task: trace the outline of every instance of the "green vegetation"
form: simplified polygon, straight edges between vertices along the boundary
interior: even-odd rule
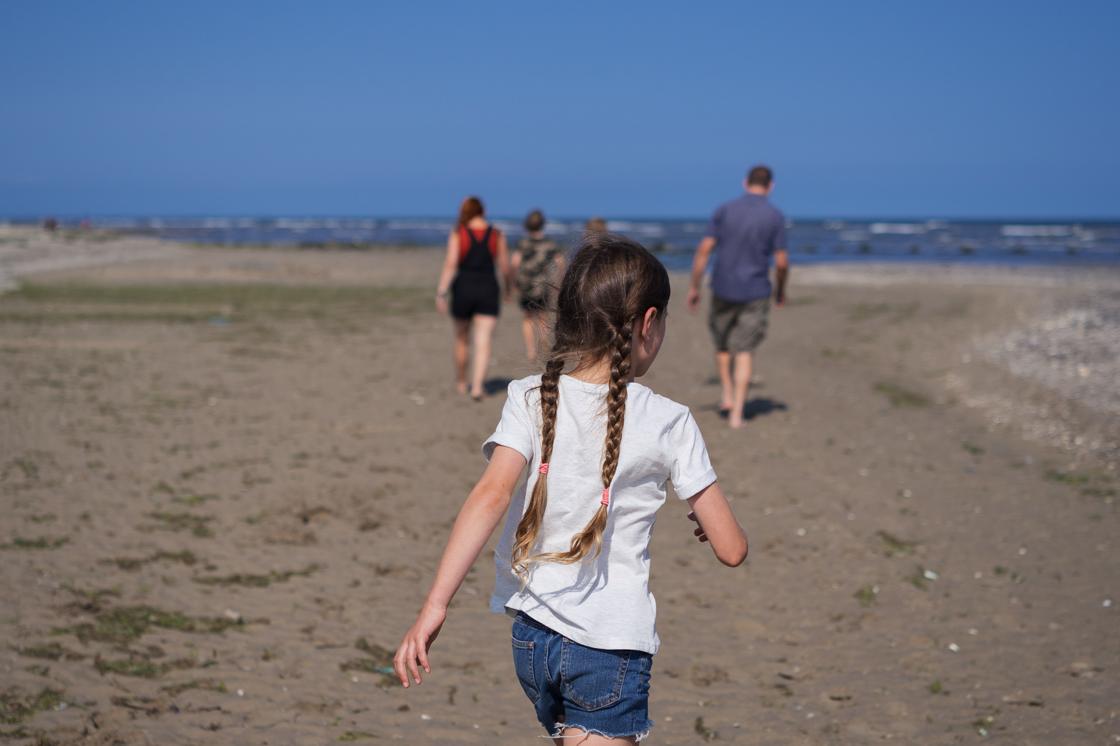
[[[410,314],[427,310],[430,303],[430,289],[407,287],[358,287],[296,286],[269,284],[180,284],[106,285],[91,283],[28,283],[4,297],[0,304],[0,321],[51,323],[89,321],[179,323],[230,322],[283,319],[341,320],[357,315],[382,314]]]
[[[79,598],[82,606],[91,608],[100,607],[102,601],[108,598],[120,598],[121,594],[120,590],[115,588],[109,589],[83,590],[68,584],[63,584],[62,589]]]
[[[984,717],[978,718],[972,722],[972,725],[978,735],[983,737],[988,736],[995,721],[994,715],[989,715]]]
[[[902,539],[884,530],[880,530],[875,533],[882,540],[884,547],[884,556],[891,557],[898,555],[908,555],[913,554],[919,543]]]
[[[208,501],[220,499],[218,495],[210,494],[188,494],[186,495],[173,497],[171,501],[178,503],[187,505],[192,507],[203,504]]]
[[[718,732],[706,726],[702,717],[698,716],[694,722],[694,732],[706,742],[717,740],[719,736]]]
[[[919,590],[926,591],[928,588],[928,583],[925,568],[920,565],[917,565],[913,573],[905,578],[909,583]]]
[[[99,564],[112,564],[125,571],[134,571],[147,564],[158,562],[177,562],[192,567],[198,560],[194,554],[187,550],[179,552],[169,552],[161,550],[147,557],[137,558],[120,557],[101,560]]]
[[[930,406],[931,402],[925,395],[892,382],[876,382],[873,387],[874,391],[885,396],[893,407],[909,407],[918,408]]]
[[[343,742],[353,742],[361,740],[376,739],[379,737],[372,733],[364,731],[347,731],[339,736],[338,741]]]
[[[946,694],[948,693],[944,691],[942,683],[938,680],[933,680],[935,681],[931,682],[928,688],[930,693],[935,695],[944,693]]]
[[[5,464],[0,470],[0,479],[7,479],[14,471],[19,470],[25,480],[29,481],[38,479],[39,475],[39,469],[37,464],[28,458],[22,457],[13,459]]]
[[[867,608],[873,606],[877,599],[877,591],[875,587],[871,585],[866,585],[859,588],[853,595],[862,607]]]
[[[195,633],[220,633],[231,627],[241,626],[245,622],[224,617],[193,617],[177,612],[170,612],[144,605],[109,608],[97,614],[93,622],[52,629],[52,633],[57,635],[72,634],[84,643],[92,641],[126,644],[141,637],[152,627]]]
[[[986,450],[984,448],[968,441],[962,441],[962,447],[965,451],[974,456],[982,455]]]
[[[64,545],[69,542],[69,537],[50,538],[46,537],[39,537],[32,539],[20,537],[15,537],[10,543],[0,544],[0,549],[37,550],[56,549]]]
[[[0,692],[0,723],[9,724],[17,724],[31,717],[38,712],[52,710],[59,706],[62,702],[62,692],[48,688],[43,688],[36,694],[24,694],[20,689],[13,687]]]
[[[203,576],[193,578],[194,582],[206,585],[219,585],[224,586],[237,585],[251,587],[266,587],[274,583],[284,583],[295,577],[306,577],[322,568],[315,562],[300,570],[278,572],[274,571],[264,574],[235,574],[224,576]]]
[[[56,661],[61,659],[70,660],[81,660],[85,658],[83,654],[72,651],[62,646],[58,643],[50,643],[24,647],[12,647],[20,656]]]
[[[215,519],[211,516],[198,516],[187,513],[153,512],[147,515],[160,523],[154,529],[180,532],[189,530],[195,537],[206,538],[214,536],[207,524]]]
[[[95,669],[103,675],[107,673],[143,678],[157,678],[170,671],[194,668],[197,663],[190,659],[177,659],[169,662],[155,663],[146,656],[139,656],[131,655],[126,659],[109,660],[98,657],[95,661]]]
[[[1047,480],[1072,486],[1082,486],[1088,484],[1092,479],[1089,475],[1072,472],[1065,472],[1053,469],[1050,469],[1045,472],[1044,476]]]
[[[227,693],[227,688],[223,682],[213,679],[203,679],[199,680],[193,680],[176,684],[162,686],[159,690],[166,693],[173,698],[185,691],[192,690],[200,690],[211,691],[219,693]]]
[[[356,649],[371,657],[352,659],[339,664],[342,671],[356,671],[381,675],[379,686],[388,687],[398,683],[397,679],[392,667],[393,659],[393,652],[379,645],[369,643],[364,637],[358,639],[355,644]]]

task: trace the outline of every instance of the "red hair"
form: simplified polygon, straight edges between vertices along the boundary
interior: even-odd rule
[[[459,213],[459,226],[466,226],[468,222],[476,217],[483,217],[485,213],[484,207],[482,202],[477,196],[469,196],[462,202]]]

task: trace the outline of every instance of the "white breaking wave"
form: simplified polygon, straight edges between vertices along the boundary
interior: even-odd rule
[[[928,229],[927,223],[918,224],[912,223],[873,223],[870,227],[870,233],[876,234],[916,235],[925,233]]]
[[[1029,237],[1065,237],[1070,236],[1073,231],[1073,227],[1066,225],[1005,225],[1001,227],[1001,233],[1003,236],[1020,238]]]

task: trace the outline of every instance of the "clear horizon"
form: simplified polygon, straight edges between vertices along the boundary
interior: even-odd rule
[[[1120,5],[1104,0],[918,4],[797,2],[776,7],[723,2],[690,9],[663,3],[619,3],[587,10],[545,8],[502,2],[465,14],[459,5],[432,1],[399,8],[340,0],[327,11],[308,3],[202,2],[185,6],[122,0],[110,4],[16,0],[5,4],[0,72],[7,84],[0,106],[0,216],[439,216],[453,214],[466,194],[480,194],[494,215],[519,215],[536,205],[555,215],[702,217],[737,194],[746,167],[766,161],[776,172],[775,203],[794,219],[1120,220],[1120,45],[1114,44]]]
[[[455,212],[443,213],[382,214],[308,213],[161,213],[128,214],[122,213],[74,213],[0,214],[0,221],[19,223],[36,223],[49,217],[64,221],[121,219],[130,220],[170,219],[175,220],[210,219],[251,219],[255,220],[294,219],[328,220],[335,219],[390,220],[455,220]],[[1023,216],[1010,215],[984,216],[908,215],[792,215],[786,212],[786,218],[791,221],[810,222],[842,221],[859,222],[887,222],[895,224],[934,222],[998,224],[1011,222],[1027,224],[1066,224],[1077,223],[1120,224],[1120,214],[1113,216],[1041,215]],[[599,213],[599,217],[614,221],[706,221],[709,216],[700,214],[688,215],[619,215]],[[593,214],[548,214],[548,220],[566,222],[586,220]],[[495,220],[521,222],[525,215],[493,214],[489,216]]]

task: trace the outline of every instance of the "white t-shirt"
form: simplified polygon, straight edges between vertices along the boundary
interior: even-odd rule
[[[575,564],[533,562],[525,588],[511,570],[510,557],[515,532],[538,477],[541,451],[540,375],[511,382],[500,422],[482,448],[487,460],[498,444],[522,453],[529,465],[527,481],[515,490],[495,557],[497,576],[490,609],[496,612],[522,612],[573,641],[599,649],[628,649],[656,653],[660,643],[655,628],[656,602],[649,589],[649,545],[657,511],[665,501],[669,479],[682,500],[694,496],[716,480],[701,433],[687,407],[658,395],[639,383],[629,383],[618,467],[610,489],[608,516],[600,555]],[[555,440],[548,473],[548,500],[542,527],[533,553],[568,550],[573,536],[582,531],[598,509],[603,488],[601,470],[606,428],[606,384],[591,384],[565,375],[560,378]]]

